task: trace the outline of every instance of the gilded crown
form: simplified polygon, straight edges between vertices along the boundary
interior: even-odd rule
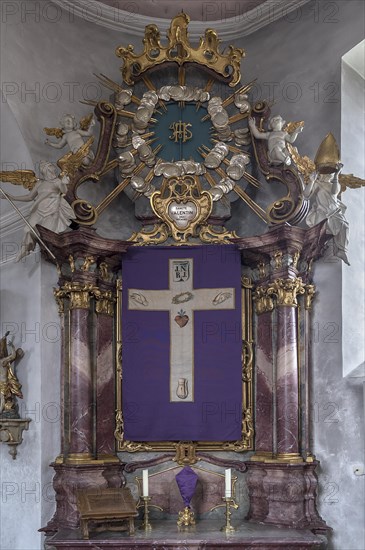
[[[186,13],[181,13],[172,19],[167,35],[168,43],[165,47],[160,43],[160,32],[157,26],[153,24],[146,26],[143,42],[145,50],[139,55],[135,55],[133,45],[121,46],[116,49],[116,55],[122,58],[124,62],[122,69],[123,78],[126,83],[132,85],[146,71],[150,68],[168,61],[182,65],[186,63],[195,63],[205,66],[225,78],[231,87],[235,87],[241,78],[240,69],[240,63],[245,54],[243,49],[230,46],[222,54],[219,50],[220,39],[214,29],[206,29],[204,37],[201,37],[197,48],[193,48],[189,41],[188,28],[190,18]]]

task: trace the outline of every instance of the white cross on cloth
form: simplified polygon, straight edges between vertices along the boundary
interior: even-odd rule
[[[152,290],[128,289],[128,309],[144,311],[169,311],[170,322],[170,402],[194,402],[194,311],[235,309],[235,288],[201,288],[197,289],[193,287],[193,259],[189,258],[169,259],[169,289],[163,290]]]

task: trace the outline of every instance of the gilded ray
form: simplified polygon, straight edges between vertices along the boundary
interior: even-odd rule
[[[240,93],[245,93],[249,91],[253,86],[257,80],[258,79],[255,79],[249,83],[248,84],[243,86],[237,90],[222,102],[222,106],[225,107],[229,105],[234,102],[234,98],[235,94]],[[211,115],[207,114],[200,120],[203,122],[209,119]],[[244,118],[249,114],[243,114],[246,116],[242,118]],[[241,118],[236,119],[240,121]],[[231,121],[232,123],[236,121]]]
[[[257,80],[257,78],[247,84],[242,86],[242,87],[237,90],[227,98],[223,101],[222,105],[225,107],[229,105],[233,102],[234,102],[234,98],[237,93],[241,93],[243,94],[249,92],[252,87],[253,87]]]
[[[109,205],[127,186],[130,182],[130,177],[126,178],[113,189],[99,204],[95,209],[98,214],[105,210]],[[142,171],[145,165],[142,161],[134,171],[132,175],[138,175]]]
[[[213,79],[209,79],[204,89],[205,92],[210,92],[214,84],[215,80]],[[196,111],[198,111],[201,106],[201,102],[199,100],[196,105]]]
[[[156,88],[153,84],[151,80],[145,75],[141,77],[146,86],[150,91],[155,91],[156,93]],[[163,101],[160,98],[158,104],[166,111],[167,111],[167,108]]]
[[[217,184],[217,183],[209,172],[207,172],[204,174],[206,179],[211,187],[215,187]],[[227,198],[224,195],[220,200],[227,206],[229,206],[229,202]]]
[[[228,122],[230,123],[228,124],[234,124],[234,123],[249,117],[250,115],[251,114],[247,112],[245,113],[237,113],[237,114],[230,117],[229,118]]]
[[[227,142],[226,144],[227,146],[230,151],[237,154],[245,154],[249,156],[250,156],[250,153],[245,151],[243,151],[237,147],[230,145]],[[214,143],[219,143],[219,140],[212,138],[211,142],[212,141]]]

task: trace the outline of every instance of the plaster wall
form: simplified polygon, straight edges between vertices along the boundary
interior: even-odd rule
[[[113,55],[116,45],[131,43],[139,50],[141,37],[132,35],[133,21],[130,36],[99,27],[85,18],[70,18],[70,14],[56,10],[60,20],[51,21],[56,11],[32,15],[30,7],[37,2],[27,2],[28,12],[24,14],[22,2],[11,2],[15,12],[2,17],[1,67],[4,97],[16,121],[7,123],[6,134],[2,134],[2,143],[8,143],[11,135],[19,137],[1,158],[1,162],[25,163],[28,169],[43,159],[56,160],[60,153],[44,145],[43,126],[57,126],[59,117],[66,111],[81,117],[88,113],[90,108],[79,103],[83,93],[92,99],[108,98],[108,92],[99,86],[92,74],[102,72],[119,81],[119,59]],[[305,120],[306,126],[297,143],[301,153],[313,157],[326,132],[332,131],[339,143],[341,138],[341,111],[340,107],[341,57],[363,38],[363,0],[328,2],[310,2],[298,12],[276,22],[236,43],[245,48],[247,55],[243,65],[244,83],[258,76],[258,84],[254,91],[255,97],[274,100],[273,112],[282,114],[286,120]],[[314,316],[313,349],[313,450],[321,461],[321,491],[319,498],[321,513],[334,530],[329,547],[339,550],[359,550],[364,548],[363,521],[363,478],[355,478],[351,465],[362,459],[362,402],[358,390],[342,379],[341,306],[342,265],[328,258],[320,262],[315,270],[315,282],[319,290]],[[2,494],[0,520],[2,549],[33,550],[42,547],[38,530],[52,515],[52,497],[48,491],[38,501],[30,494],[22,502],[21,483],[40,483],[43,489],[49,483],[52,473],[47,464],[59,453],[59,424],[41,416],[39,422],[33,421],[21,447],[17,461],[12,461],[4,445],[0,445]],[[33,327],[35,323],[58,323],[58,318],[51,290],[56,278],[54,268],[40,265],[33,256],[22,265],[7,263],[1,265],[1,320],[24,321]],[[31,334],[23,345],[26,355],[19,366],[27,410],[39,403],[53,419],[57,411],[47,403],[58,403],[58,342],[34,342]],[[106,211],[102,234],[122,238],[115,228],[121,225],[120,219],[127,219],[132,228],[133,220],[128,202],[124,199],[119,206]],[[266,230],[248,212],[243,202],[235,202],[231,227],[236,226],[240,234],[253,234]],[[18,492],[4,500],[4,483],[17,483]],[[22,528],[14,528],[14,519],[22,515]],[[21,240],[18,228],[11,237],[16,244]],[[20,145],[19,128],[27,146]],[[28,62],[31,49],[34,61]],[[51,329],[47,337],[53,338]]]
[[[347,206],[347,218],[351,221],[349,251],[351,259],[351,266],[343,271],[342,290],[343,324],[343,373],[345,377],[355,369],[364,364],[365,302],[365,285],[363,269],[365,262],[365,224],[364,220],[365,198],[365,187],[349,190],[343,195],[343,199]],[[353,173],[360,177],[365,178],[365,161],[364,157],[365,143],[365,39],[342,58],[342,160],[346,168],[345,173]],[[354,300],[358,303],[358,307],[353,308]],[[357,139],[351,139],[355,134]]]

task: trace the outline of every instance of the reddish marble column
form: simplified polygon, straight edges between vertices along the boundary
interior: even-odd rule
[[[278,458],[287,458],[287,455],[299,454],[299,397],[298,370],[297,313],[295,307],[287,306],[279,306],[277,309],[277,342],[276,365],[276,425],[277,443],[276,445]]]
[[[266,311],[257,316],[256,327],[256,397],[255,430],[255,449],[260,455],[267,454],[271,455],[273,451],[273,364],[272,341],[272,311]]]
[[[105,313],[97,313],[96,350],[96,394],[97,406],[96,429],[96,450],[98,458],[102,458],[106,455],[114,455],[115,451],[115,438],[114,434],[115,426],[115,369],[111,367],[114,365],[113,348],[113,326],[114,320],[112,315]]]
[[[89,334],[89,317],[90,313],[88,309],[74,306],[70,313],[70,328],[71,332],[70,341],[70,361],[69,384],[69,401],[66,405],[69,409],[68,435],[69,439],[68,452],[68,456],[78,455],[82,454],[92,456],[93,449],[92,447],[93,439],[92,435],[93,429],[93,407],[92,374],[90,357]],[[84,306],[89,306],[89,301],[87,298]]]
[[[56,497],[56,508],[54,516],[42,530],[48,534],[65,527],[76,528],[80,522],[77,506],[77,491],[93,488],[118,487],[124,484],[123,466],[115,452],[114,443],[115,408],[115,361],[113,357],[115,278],[120,268],[122,256],[132,243],[105,239],[99,236],[92,228],[81,228],[61,234],[56,234],[43,227],[39,227],[40,234],[57,260],[59,275],[59,287],[54,292],[62,319],[61,396],[62,428],[61,452],[52,465],[55,471],[54,486]]]

